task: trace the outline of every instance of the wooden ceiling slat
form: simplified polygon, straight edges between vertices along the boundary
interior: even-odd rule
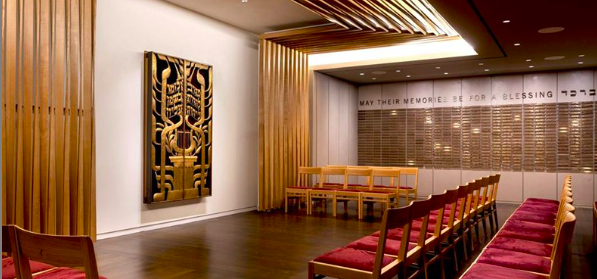
[[[426,0],[291,0],[303,7],[327,19],[332,24],[273,32],[263,34],[261,38],[289,48],[296,49],[309,54],[359,49],[402,44],[410,42],[418,42],[450,40],[459,37],[447,23]]]

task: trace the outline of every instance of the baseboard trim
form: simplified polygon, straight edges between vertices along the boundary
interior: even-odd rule
[[[258,210],[256,206],[252,207],[244,208],[233,210],[216,213],[193,216],[151,223],[140,225],[142,226],[137,227],[114,231],[102,233],[97,234],[97,239],[99,240],[122,236],[147,231],[170,227],[194,222],[206,220],[237,214]]]

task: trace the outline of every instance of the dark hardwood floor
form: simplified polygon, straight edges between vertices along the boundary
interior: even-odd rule
[[[342,215],[342,208],[337,218],[331,217],[331,207],[326,214],[320,210],[312,216],[306,216],[304,211],[285,214],[281,212],[262,213],[252,212],[214,219],[99,241],[95,245],[100,273],[110,279],[127,278],[307,278],[307,262],[317,256],[331,249],[343,246],[354,240],[378,230],[381,218],[378,208],[375,217],[364,221],[357,221],[355,211],[351,208],[348,215]],[[597,258],[591,247],[591,224],[592,212],[588,209],[577,209],[578,220],[571,249],[571,260],[566,271],[566,278],[597,278]],[[501,224],[517,206],[510,204],[498,204],[498,213]],[[473,260],[469,260],[459,273],[450,272],[450,278],[456,278]],[[486,243],[483,238],[475,253],[475,257]],[[429,278],[440,278],[437,273]]]

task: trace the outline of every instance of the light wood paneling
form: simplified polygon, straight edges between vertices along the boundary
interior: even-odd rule
[[[306,54],[265,40],[261,40],[260,47],[259,83],[259,210],[268,210],[281,207],[284,197],[285,188],[295,182],[298,166],[309,166],[309,85],[308,58]]]
[[[95,199],[93,157],[94,142],[93,127],[93,56],[95,13],[95,0],[59,0],[53,1],[31,0],[3,0],[3,92],[2,130],[3,138],[3,224],[16,224],[31,231],[55,234],[85,234],[95,237]]]

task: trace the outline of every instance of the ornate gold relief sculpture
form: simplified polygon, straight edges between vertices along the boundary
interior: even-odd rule
[[[144,150],[145,157],[144,198],[145,203],[154,203],[197,198],[211,195],[212,187],[211,165],[212,151],[212,76],[212,66],[207,65],[152,52],[145,52],[145,60],[144,133],[145,137]]]

